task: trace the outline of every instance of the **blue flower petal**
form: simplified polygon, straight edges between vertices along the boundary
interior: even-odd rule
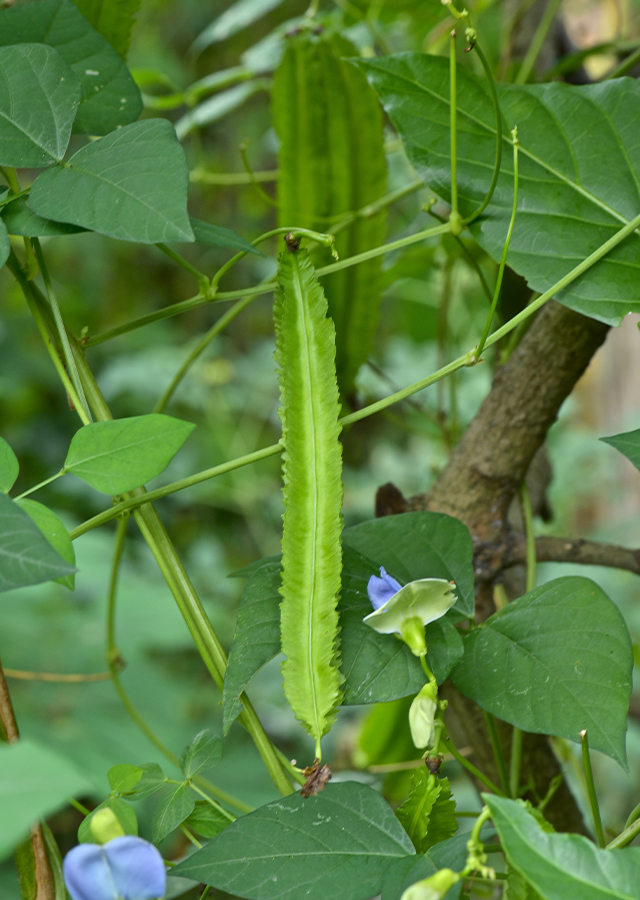
[[[72,900],[157,900],[164,895],[166,888],[166,877],[165,868],[161,855],[153,845],[138,837],[126,836],[113,839],[103,846],[94,844],[80,844],[66,855],[63,866],[64,878]]]
[[[402,587],[398,581],[387,573],[384,567],[380,567],[380,577],[373,575],[369,580],[367,587],[368,597],[375,611],[386,603],[393,595],[399,591]]]
[[[166,876],[165,865],[159,852],[152,844],[140,838],[129,836],[124,836],[109,841],[103,848],[106,855],[116,888],[123,900],[157,900],[164,895],[166,887]]]
[[[73,848],[65,857],[63,865],[64,879],[68,890],[73,900],[117,900],[118,896],[116,891],[103,847],[95,844],[84,843]]]

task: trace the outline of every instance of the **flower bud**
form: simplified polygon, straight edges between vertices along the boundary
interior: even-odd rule
[[[92,816],[90,822],[90,830],[95,840],[99,844],[104,844],[113,839],[119,837],[124,836],[125,832],[120,823],[116,815],[111,808],[105,807],[96,811]]]
[[[460,880],[460,875],[448,868],[444,868],[428,878],[415,883],[405,890],[401,897],[401,900],[441,900],[450,889],[454,885]]]
[[[437,710],[437,684],[433,680],[425,685],[414,699],[409,710],[409,721],[412,738],[415,746],[420,749],[432,748],[435,738],[435,718]]]

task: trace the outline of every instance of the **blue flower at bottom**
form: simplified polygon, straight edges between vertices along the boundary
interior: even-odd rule
[[[165,866],[159,851],[150,843],[135,836],[122,836],[109,841],[103,845],[84,843],[77,846],[66,855],[63,865],[64,881],[73,900],[160,900],[166,891],[166,877]]]
[[[384,567],[380,567],[380,577],[373,575],[370,578],[367,587],[368,597],[375,611],[382,606],[396,593],[401,590],[402,587],[398,581],[387,573]]]

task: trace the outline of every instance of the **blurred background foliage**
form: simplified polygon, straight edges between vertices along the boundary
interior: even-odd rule
[[[192,173],[189,213],[252,239],[276,225],[277,212],[245,174],[240,144],[265,193],[275,199],[278,145],[270,113],[269,84],[287,38],[307,9],[301,0],[243,0],[250,23],[234,32],[225,0],[142,0],[128,62],[145,94],[146,116],[168,115],[182,133]],[[640,540],[640,475],[597,437],[638,427],[638,333],[629,319],[600,352],[550,434],[552,521],[536,524],[541,532],[598,538],[637,547]],[[469,347],[485,323],[486,299],[468,254],[492,284],[496,266],[471,243],[446,237],[384,256],[380,321],[369,360],[359,372],[354,403],[363,404],[419,379]],[[145,545],[130,522],[118,593],[116,639],[126,665],[120,677],[136,708],[155,733],[176,754],[199,729],[221,724],[220,698],[195,650],[173,601]],[[152,488],[275,442],[279,435],[270,294],[258,298],[209,346],[184,379],[166,411],[198,425],[186,445]],[[169,497],[156,505],[220,636],[229,646],[243,582],[228,575],[256,559],[279,551],[281,512],[279,460],[272,458]],[[345,432],[344,513],[346,525],[372,517],[376,487],[390,480],[407,495],[427,489],[489,389],[491,364],[468,370]],[[0,595],[0,653],[8,672],[104,673],[106,598],[116,529],[112,523],[77,540],[76,591],[51,583]],[[68,328],[92,336],[196,294],[195,279],[156,249],[85,234],[42,241]],[[20,459],[19,491],[58,471],[79,421],[68,405],[18,289],[4,271],[0,276],[0,418],[2,433]],[[114,764],[156,761],[173,770],[126,713],[109,681],[58,683],[13,677],[9,680],[21,732],[66,752],[91,777],[96,792],[83,800],[91,807],[107,796],[106,770]],[[211,304],[91,346],[87,356],[115,417],[149,413],[192,347],[228,306]],[[320,21],[343,32],[365,54],[411,50],[444,51],[447,15],[439,3],[420,0],[341,0],[320,13]],[[337,778],[342,770],[365,767],[358,777],[384,787],[390,800],[402,797],[408,773],[385,774],[383,766],[413,758],[402,701],[373,711],[362,732],[363,709],[343,711],[326,748]],[[223,761],[213,774],[217,783],[253,806],[273,798],[272,785],[244,732],[235,724],[226,742]],[[267,665],[249,692],[268,731],[285,753],[307,763],[311,749],[282,697],[278,661]],[[562,10],[575,44],[638,35],[635,0],[583,4],[574,0]],[[629,735],[630,776],[596,753],[605,817],[620,827],[640,796],[640,729],[632,717]],[[507,25],[525,5],[477,0],[469,5],[487,54],[503,77],[509,77]],[[71,527],[104,508],[99,496],[69,475],[37,493]],[[624,612],[636,645],[640,639],[638,579],[624,572],[580,569],[600,583]],[[429,226],[421,207],[430,197],[423,187],[389,207],[386,231],[392,240]],[[278,244],[262,244],[265,257],[247,256],[223,278],[221,290],[243,289],[274,273]],[[386,131],[389,192],[415,179],[393,132]],[[180,249],[202,272],[212,273],[233,254],[193,244]],[[73,843],[81,815],[70,808],[50,822],[64,852]],[[454,765],[446,764],[461,809],[479,808],[473,791]],[[0,897],[12,900],[20,895],[11,863],[0,869]],[[588,62],[594,67],[612,64],[611,48]],[[540,581],[561,574],[558,565],[540,567]],[[152,807],[137,803],[144,834]],[[218,40],[198,49],[216,20]],[[507,281],[505,301],[523,288]],[[167,854],[182,850],[177,837]]]

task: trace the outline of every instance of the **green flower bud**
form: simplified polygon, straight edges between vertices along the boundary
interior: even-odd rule
[[[125,832],[113,810],[107,806],[98,810],[92,815],[90,823],[90,830],[97,844],[105,844],[115,838],[124,836]]]
[[[430,681],[421,690],[412,702],[409,712],[409,721],[412,738],[416,747],[420,749],[432,748],[435,738],[435,718],[437,710],[437,685],[434,681]]]
[[[460,880],[460,875],[447,868],[444,868],[428,878],[411,885],[401,896],[401,900],[441,900],[454,884]]]

